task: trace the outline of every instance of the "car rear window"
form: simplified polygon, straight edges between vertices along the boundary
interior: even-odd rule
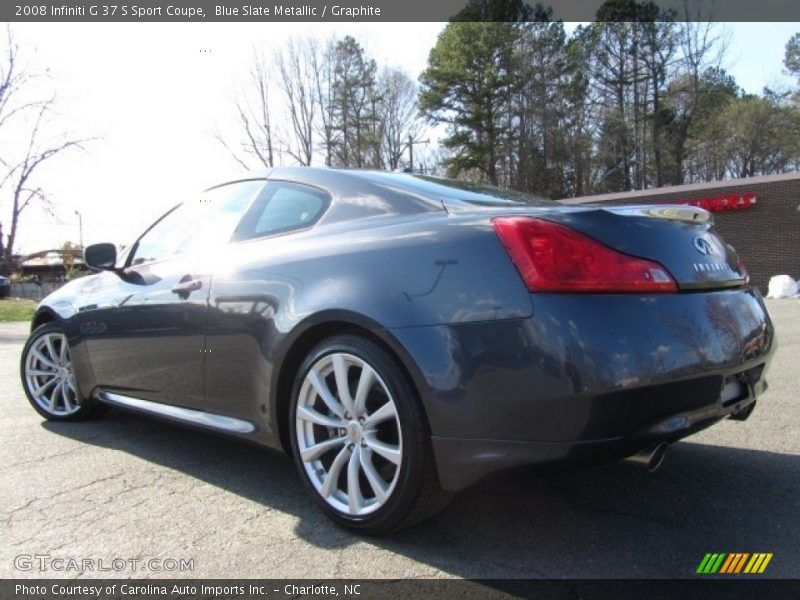
[[[331,201],[327,194],[315,188],[300,184],[278,181],[270,181],[265,187],[242,220],[233,237],[234,241],[256,238],[308,228],[318,221]]]

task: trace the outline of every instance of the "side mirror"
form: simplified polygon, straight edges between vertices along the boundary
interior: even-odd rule
[[[114,270],[116,266],[117,255],[116,246],[110,243],[98,243],[86,247],[84,251],[84,259],[87,266],[96,270]]]

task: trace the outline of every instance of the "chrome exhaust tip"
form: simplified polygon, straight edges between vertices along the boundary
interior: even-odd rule
[[[625,461],[640,467],[644,468],[649,472],[653,472],[659,468],[663,461],[669,445],[665,441],[647,448],[636,454],[626,458]]]

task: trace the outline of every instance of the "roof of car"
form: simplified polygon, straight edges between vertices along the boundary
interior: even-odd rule
[[[231,181],[255,178],[293,181],[323,188],[335,196],[357,192],[386,196],[388,192],[402,193],[440,207],[444,204],[450,206],[464,205],[475,206],[511,206],[523,204],[551,205],[551,201],[528,194],[472,182],[456,180],[408,172],[395,172],[337,167],[322,167],[292,166],[253,171],[239,176]]]

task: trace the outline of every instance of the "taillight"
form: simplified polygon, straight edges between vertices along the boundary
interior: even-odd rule
[[[676,284],[665,268],[658,263],[624,254],[567,227],[543,220],[527,217],[500,217],[493,219],[495,231],[506,248],[529,290],[536,292],[605,292],[609,293],[632,292],[677,292]]]

